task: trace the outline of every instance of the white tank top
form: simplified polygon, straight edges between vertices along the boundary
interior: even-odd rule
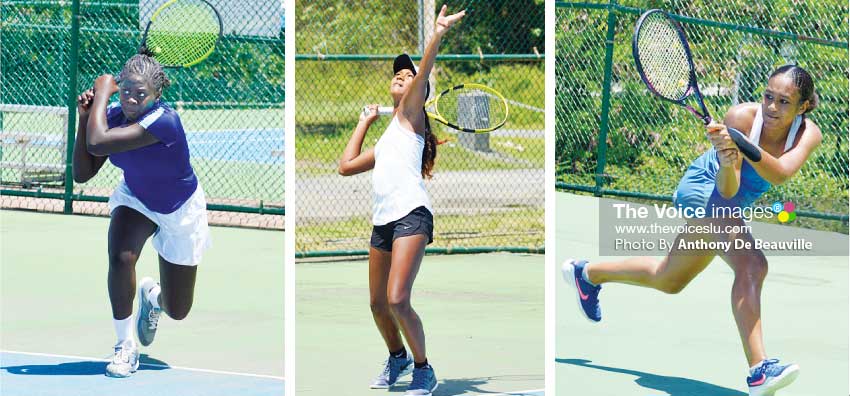
[[[372,174],[373,194],[373,212],[372,223],[377,226],[386,224],[400,219],[418,207],[424,206],[433,214],[430,202],[421,173],[422,155],[425,142],[424,137],[401,126],[398,119],[395,115],[390,124],[379,140],[374,150],[375,164]]]
[[[761,104],[759,105],[754,119],[749,137],[750,141],[757,146],[759,145],[763,124],[763,117]],[[803,116],[797,115],[789,128],[789,132],[786,139],[786,143],[784,148],[784,152],[789,151],[793,145],[797,134],[803,122]]]

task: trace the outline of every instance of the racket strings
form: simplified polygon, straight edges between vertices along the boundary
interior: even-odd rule
[[[648,16],[640,26],[637,39],[638,57],[645,77],[654,90],[663,96],[673,100],[679,100],[686,95],[690,86],[690,73],[691,67],[685,47],[676,28],[668,17],[660,13],[655,13]]]
[[[465,129],[482,130],[493,128],[504,123],[507,117],[507,103],[497,95],[484,90],[472,88],[465,88],[452,91],[441,96],[437,104],[437,112],[450,123]]]
[[[181,1],[165,8],[152,21],[146,40],[146,45],[160,63],[166,66],[186,66],[204,59],[214,48],[219,37],[221,28],[217,14],[210,6],[203,2]]]

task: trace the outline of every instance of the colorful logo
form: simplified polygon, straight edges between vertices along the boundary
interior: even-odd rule
[[[774,212],[777,213],[777,217],[780,223],[786,223],[796,220],[796,215],[795,210],[796,208],[793,202],[787,202],[783,203],[779,201],[775,201],[771,207]]]

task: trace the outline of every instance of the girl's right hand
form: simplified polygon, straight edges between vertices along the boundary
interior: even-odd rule
[[[367,122],[370,124],[378,118],[378,104],[371,104],[366,106],[368,113],[362,111],[359,118],[360,122]]]
[[[94,89],[90,88],[79,95],[77,99],[77,110],[80,117],[83,117],[88,115],[91,108],[91,105],[94,98]]]

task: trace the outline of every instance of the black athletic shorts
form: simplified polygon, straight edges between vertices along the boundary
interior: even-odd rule
[[[371,237],[370,245],[378,249],[386,251],[392,251],[392,244],[395,239],[402,237],[420,234],[428,236],[428,244],[433,243],[433,216],[429,210],[421,205],[402,218],[380,226],[373,226],[373,231]]]

